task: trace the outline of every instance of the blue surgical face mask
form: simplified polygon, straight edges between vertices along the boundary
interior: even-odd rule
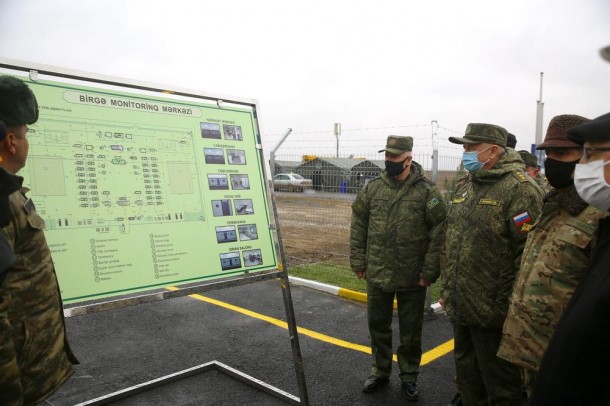
[[[489,147],[480,152],[474,151],[464,151],[463,154],[462,161],[465,169],[470,172],[476,171],[481,169],[487,161],[481,163],[478,159],[478,155],[486,150],[492,148]]]

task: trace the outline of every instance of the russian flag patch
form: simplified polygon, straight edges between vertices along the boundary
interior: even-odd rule
[[[526,211],[511,217],[515,227],[519,233],[524,234],[530,231],[534,227],[531,223],[533,220],[528,211]]]

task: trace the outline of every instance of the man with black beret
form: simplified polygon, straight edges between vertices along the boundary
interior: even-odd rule
[[[73,373],[73,364],[78,363],[71,351],[67,342],[62,305],[58,283],[50,251],[44,235],[44,221],[36,212],[32,199],[26,198],[27,188],[22,187],[23,178],[15,174],[25,166],[29,148],[27,136],[28,124],[32,124],[38,120],[38,104],[32,91],[22,80],[9,76],[0,76],[0,119],[3,123],[0,134],[0,217],[2,229],[0,236],[5,243],[3,251],[14,255],[14,259],[2,265],[6,268],[0,284],[0,405],[33,405],[42,401],[59,388]]]
[[[607,347],[610,342],[610,219],[608,211],[610,207],[610,113],[566,131],[569,139],[583,146],[583,155],[574,172],[574,184],[579,195],[590,205],[606,212],[606,216],[599,220],[597,234],[597,245],[592,253],[590,266],[579,284],[558,325],[542,361],[530,400],[530,405],[568,405],[573,406],[610,405],[610,352]]]

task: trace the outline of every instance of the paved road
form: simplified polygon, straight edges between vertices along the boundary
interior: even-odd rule
[[[54,405],[72,405],[163,376],[215,360],[220,362],[294,395],[299,395],[287,330],[273,323],[286,319],[279,281],[273,280],[210,292],[204,296],[239,307],[231,309],[189,297],[170,300],[68,319],[67,326],[73,348],[81,362],[74,377],[48,400]],[[352,301],[304,287],[292,286],[292,293],[297,322],[308,333],[299,335],[311,405],[389,405],[409,403],[400,390],[396,363],[390,385],[379,393],[367,395],[360,394],[361,386],[370,369],[370,355],[358,350],[369,345],[365,304]],[[230,405],[237,404],[260,405],[286,404],[215,371],[210,371],[117,403],[121,405]],[[420,383],[423,397],[415,405],[447,405],[453,394],[453,356],[451,352],[433,360],[421,368]],[[425,353],[452,339],[451,326],[444,315],[425,320],[423,341]],[[329,337],[341,340],[342,346],[331,343]],[[255,313],[245,314],[238,309],[246,309]],[[261,320],[260,314],[271,318]]]

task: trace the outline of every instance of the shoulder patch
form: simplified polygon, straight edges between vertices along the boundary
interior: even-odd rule
[[[531,230],[533,226],[533,218],[527,210],[523,212],[518,214],[512,217],[512,221],[515,228],[518,233],[525,234]]]
[[[437,197],[433,197],[433,198],[429,200],[426,204],[427,208],[430,209],[434,208],[436,206],[441,203]]]

